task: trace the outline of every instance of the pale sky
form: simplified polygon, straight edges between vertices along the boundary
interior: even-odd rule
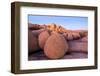
[[[88,17],[76,17],[72,16],[74,17],[70,16],[44,16],[40,15],[42,16],[34,15],[29,15],[28,18],[28,23],[39,24],[49,24],[53,23],[58,24],[65,28],[75,30],[81,30],[79,29],[83,30],[87,30],[88,28]]]

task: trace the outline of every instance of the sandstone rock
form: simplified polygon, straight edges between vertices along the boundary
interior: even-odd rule
[[[64,33],[63,32],[63,36],[64,36],[66,40],[73,40],[73,38],[72,33],[68,33],[70,32],[66,33],[68,32]]]
[[[38,39],[39,34],[44,31],[46,30],[44,29],[41,29],[37,30],[32,30],[32,32]]]
[[[38,30],[42,28],[41,25],[37,24],[33,24],[29,23],[28,25],[28,29],[31,30]]]
[[[81,38],[80,34],[78,33],[80,32],[68,31],[69,32],[65,31],[67,32],[63,33],[63,37],[64,36],[66,40],[73,40]]]
[[[88,31],[86,30],[76,30],[75,32],[79,33],[81,37],[84,37],[88,35]]]
[[[34,52],[38,50],[39,50],[38,41],[38,40],[34,34],[33,35],[31,31],[28,31],[28,45],[29,53]]]
[[[81,37],[81,41],[88,42],[88,37],[86,36],[82,38]]]
[[[72,35],[74,40],[77,39],[81,38],[81,35],[77,32],[72,32]]]
[[[44,48],[44,52],[47,57],[53,59],[57,59],[63,57],[68,50],[68,45],[65,39],[62,35],[57,33],[53,33],[48,39],[45,44]]]
[[[85,32],[83,31],[81,32],[79,32],[82,38],[83,37],[84,37],[88,35],[88,32],[86,30]]]
[[[44,30],[46,31],[41,32],[38,38],[40,48],[43,49],[45,44],[45,43],[50,35],[48,31]]]
[[[62,33],[67,29],[64,28],[60,25],[52,23],[53,24],[48,24],[47,29],[51,31],[54,31],[58,33]]]
[[[68,41],[69,48],[69,52],[83,52],[87,53],[88,51],[88,41],[87,43],[86,38],[82,39],[84,38],[77,40]]]

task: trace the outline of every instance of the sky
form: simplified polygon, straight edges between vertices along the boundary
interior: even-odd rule
[[[40,15],[42,16],[38,15],[28,15],[28,23],[39,24],[49,24],[53,23],[58,24],[67,29],[77,30],[81,30],[79,29],[83,30],[87,30],[88,28],[88,17],[82,17],[68,16],[46,16]]]

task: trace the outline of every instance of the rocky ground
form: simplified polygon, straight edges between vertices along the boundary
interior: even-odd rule
[[[88,56],[88,35],[87,37],[88,33],[87,30],[73,30],[75,31],[67,29],[66,29],[59,25],[55,24],[42,25],[34,24],[29,24],[28,41],[28,49],[29,55],[28,59],[31,60],[41,60],[56,59],[72,59],[87,58]]]

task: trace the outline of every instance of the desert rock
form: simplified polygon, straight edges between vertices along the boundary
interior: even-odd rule
[[[29,23],[28,25],[28,29],[31,30],[38,30],[42,28],[39,24],[33,24]]]
[[[40,34],[38,38],[40,48],[43,49],[45,44],[45,43],[50,35],[48,31],[46,30],[41,33]]]
[[[80,33],[78,32],[72,31],[68,32],[70,31],[63,33],[63,37],[64,36],[66,40],[73,40],[81,38]]]
[[[47,24],[49,25],[45,28],[51,31],[54,31],[58,33],[63,33],[66,29],[59,25],[53,23],[51,24]]]
[[[30,31],[28,31],[28,43],[29,53],[32,52],[37,51],[39,48],[38,44],[38,40],[34,34]]]
[[[87,31],[83,30],[75,30],[77,31],[73,30],[70,30],[66,29],[60,25],[54,23],[50,24],[46,24],[45,26],[45,24],[41,25],[37,24],[30,24],[29,22],[29,29],[32,30],[38,30],[43,29],[48,30],[52,32],[54,31],[55,32],[62,34],[66,39],[67,40],[72,40],[79,39],[85,36],[87,36]]]
[[[85,36],[84,38],[77,40],[68,41],[69,47],[69,52],[82,52],[87,53],[88,51],[88,45],[87,38]]]
[[[47,57],[53,59],[57,59],[63,57],[68,50],[68,45],[65,39],[62,35],[57,33],[53,33],[48,39],[45,44],[44,48],[44,52]]]
[[[38,39],[39,34],[44,31],[46,30],[44,29],[41,29],[37,30],[32,30],[32,32]]]

